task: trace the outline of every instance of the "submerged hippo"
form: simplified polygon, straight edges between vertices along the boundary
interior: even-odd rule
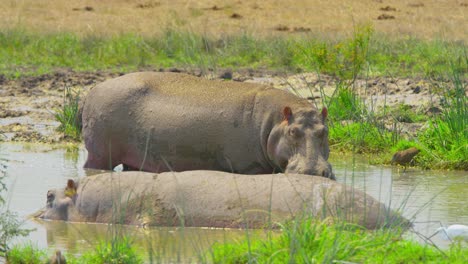
[[[117,223],[140,225],[167,226],[222,227],[240,227],[257,228],[273,226],[275,223],[296,217],[311,216],[320,219],[327,217],[349,221],[372,229],[394,224],[406,222],[401,216],[387,209],[384,205],[365,193],[331,180],[316,176],[292,174],[244,175],[215,171],[196,171],[153,173],[132,171],[117,173],[107,173],[82,178],[78,185],[77,191],[71,195],[67,188],[49,191],[47,195],[47,207],[35,214],[38,218],[81,222]]]
[[[246,174],[260,174],[276,172],[296,173],[322,176],[334,179],[331,166],[327,161],[329,156],[328,131],[326,123],[327,109],[319,111],[306,99],[296,97],[288,92],[257,84],[228,81],[213,81],[184,74],[172,73],[142,72],[129,74],[103,82],[92,89],[82,103],[80,114],[83,134],[88,157],[84,167],[98,169],[110,169],[120,164],[129,169],[155,172],[193,170],[200,169],[216,170]]]

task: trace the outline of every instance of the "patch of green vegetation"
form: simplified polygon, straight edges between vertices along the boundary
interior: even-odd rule
[[[143,263],[143,259],[136,251],[128,237],[124,237],[120,239],[109,241],[103,241],[94,248],[96,249],[85,252],[80,256],[76,256],[69,254],[65,254],[64,256],[68,264],[86,264],[90,263],[101,264],[139,264]],[[7,257],[8,263],[15,264],[36,264],[49,263],[49,258],[47,250],[43,249],[38,249],[38,247],[30,244],[26,244],[24,245],[17,245],[8,251],[8,255]]]
[[[446,91],[443,97],[445,102],[440,116],[437,116],[429,121],[429,128],[422,132],[418,138],[420,146],[428,154],[418,158],[417,160],[420,164],[431,167],[468,170],[468,98],[465,93],[465,88],[468,82],[462,79],[459,71],[455,70],[453,76],[454,89]]]
[[[127,34],[108,37],[92,35],[82,37],[71,33],[40,34],[17,29],[4,29],[0,31],[0,73],[10,78],[48,73],[58,68],[68,68],[78,71],[94,71],[98,70],[121,71],[134,71],[140,69],[168,67],[193,67],[205,70],[222,67],[237,68],[268,68],[292,72],[305,70],[325,73],[345,79],[352,79],[366,69],[366,74],[372,76],[386,75],[409,76],[440,76],[449,70],[449,62],[463,55],[465,47],[463,43],[452,43],[441,41],[427,41],[415,39],[390,39],[384,36],[376,36],[371,26],[358,26],[350,37],[335,39],[309,34],[297,36],[281,36],[259,37],[249,33],[213,37],[179,31],[169,28],[163,34],[152,37],[144,37],[134,34]]]
[[[413,109],[410,105],[403,104],[399,104],[399,105],[391,109],[387,107],[385,115],[390,115],[395,121],[399,122],[410,123],[423,122],[427,121],[429,117],[417,109]],[[384,116],[381,117],[384,118]]]
[[[2,174],[3,165],[0,162],[0,256],[6,256],[7,252],[10,250],[9,247],[11,240],[17,237],[23,237],[28,235],[33,230],[21,228],[23,221],[21,221],[16,213],[10,211],[6,205],[5,207],[5,200],[4,196],[7,191],[7,187],[4,181],[6,176]]]
[[[329,140],[334,150],[349,151],[356,153],[375,153],[387,150],[388,146],[392,146],[398,141],[398,133],[394,130],[390,130],[386,129],[382,121],[378,119],[376,114],[365,106],[364,101],[357,94],[352,86],[352,82],[340,82],[337,87],[333,95],[325,98],[324,103],[329,109]]]
[[[65,136],[77,141],[80,140],[81,130],[80,123],[78,120],[78,116],[79,104],[80,96],[78,91],[74,91],[69,87],[64,88],[64,100],[62,108],[55,111],[55,118],[60,124],[57,130],[63,132]]]
[[[388,147],[393,145],[395,134],[383,128],[377,127],[374,123],[366,122],[348,122],[344,121],[340,123],[335,122],[330,128],[329,135],[329,141],[335,150],[347,151],[351,150],[355,153],[374,153],[381,152],[387,149]]]
[[[7,263],[14,264],[33,264],[46,263],[47,257],[47,251],[45,250],[38,249],[38,247],[34,245],[30,244],[23,245],[15,245],[12,249],[8,251],[7,259]]]
[[[452,73],[451,82],[454,87],[441,87],[443,94],[440,99],[443,103],[441,107],[442,114],[429,116],[415,110],[407,105],[401,104],[394,108],[385,107],[379,110],[369,109],[355,91],[353,86],[354,80],[341,80],[333,94],[329,97],[324,97],[323,104],[329,108],[329,138],[332,149],[357,153],[374,153],[379,152],[383,158],[391,156],[390,150],[394,152],[411,147],[419,148],[420,152],[415,158],[415,164],[423,168],[440,169],[453,169],[468,170],[468,98],[465,93],[468,58],[464,55],[464,60],[460,59],[450,65]],[[413,123],[416,122],[426,122],[426,128],[412,137],[403,137],[400,133],[399,129],[402,123]],[[381,158],[375,161],[383,164],[390,162]],[[357,74],[357,71],[350,71]]]
[[[403,39],[394,40],[381,35],[372,37],[369,49],[369,59],[370,75],[380,75],[404,77],[407,76],[420,76],[428,78],[439,78],[447,73],[451,71],[451,62],[455,61],[465,56],[466,48],[464,42],[448,42],[440,40],[424,41],[410,37]],[[464,73],[468,73],[466,61],[460,65],[460,69],[464,69]]]
[[[330,119],[333,121],[337,121],[352,120],[357,121],[361,120],[368,114],[363,102],[361,98],[356,94],[352,88],[345,86],[338,85],[334,93],[331,97],[327,99],[325,105],[327,105],[330,113]]]
[[[353,79],[359,75],[369,60],[369,53],[368,53],[370,41],[373,34],[373,29],[369,26],[357,26],[354,31],[352,37],[336,41],[330,41],[318,40],[315,41],[307,40],[303,42],[294,43],[297,45],[305,45],[298,48],[304,52],[293,54],[297,61],[303,61],[303,56],[305,56],[307,64],[307,60],[317,72],[324,73],[336,76],[342,79]]]
[[[98,245],[96,247],[94,251],[87,252],[83,254],[79,261],[81,263],[89,263],[104,264],[108,263],[117,264],[138,264],[143,263],[143,259],[133,246],[130,237],[125,237],[114,238],[110,241],[103,241]]]
[[[441,251],[434,247],[403,239],[401,231],[392,229],[384,230],[368,231],[355,226],[342,223],[328,225],[322,222],[318,222],[311,219],[293,221],[285,225],[282,232],[279,236],[270,236],[266,239],[253,239],[236,242],[215,245],[211,252],[214,263],[339,263],[343,262],[362,263],[466,263],[468,259],[468,248],[462,246],[458,243],[453,244],[448,251]]]

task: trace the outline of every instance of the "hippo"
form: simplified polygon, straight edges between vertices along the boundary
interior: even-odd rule
[[[83,178],[75,183],[76,193],[71,194],[64,189],[50,190],[47,194],[47,206],[33,215],[40,219],[61,220],[75,222],[112,223],[142,226],[175,226],[198,227],[235,228],[275,228],[278,223],[303,217],[344,220],[371,229],[398,224],[408,223],[406,219],[365,193],[324,177],[299,174],[270,174],[254,175],[236,174],[218,171],[198,170],[194,171],[153,173],[136,171],[108,172]]]
[[[88,168],[109,170],[121,163],[128,170],[136,170],[152,172],[195,170],[215,170],[245,174],[264,174],[281,172],[314,175],[335,179],[331,166],[328,161],[329,153],[327,118],[328,113],[326,107],[319,111],[306,99],[298,97],[290,93],[264,85],[231,81],[211,80],[179,73],[157,72],[137,72],[111,79],[95,86],[81,102],[77,121],[82,127],[82,132],[88,156],[84,166]]]

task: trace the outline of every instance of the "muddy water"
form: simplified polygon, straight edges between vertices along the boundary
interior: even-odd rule
[[[467,172],[427,171],[408,169],[405,173],[399,168],[367,165],[365,158],[331,156],[331,161],[339,181],[363,190],[394,208],[404,207],[403,215],[416,221],[414,230],[428,237],[441,223],[448,225],[457,223],[468,224],[468,176]],[[117,228],[104,225],[25,220],[25,228],[37,228],[29,237],[14,242],[30,241],[42,248],[54,249],[59,248],[68,252],[77,253],[92,247],[99,240],[109,238],[115,230],[130,234],[146,253],[150,247],[156,256],[161,256],[166,260],[176,261],[182,259],[199,260],[197,256],[216,241],[220,242],[238,239],[246,236],[247,231],[191,228],[180,229],[167,228],[140,229],[132,227]],[[7,182],[9,189],[9,208],[25,219],[29,215],[45,205],[47,190],[61,186],[70,178],[74,179],[96,173],[82,169],[87,152],[82,149],[77,150],[57,149],[49,145],[8,144],[0,145],[0,158],[6,160],[1,162],[6,166]],[[436,237],[432,240],[443,247],[448,243]],[[408,235],[416,237],[413,232]],[[261,235],[260,231],[255,235]]]

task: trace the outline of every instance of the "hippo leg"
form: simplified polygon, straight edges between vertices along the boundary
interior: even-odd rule
[[[88,157],[84,166],[86,168],[94,169],[111,170],[117,165],[120,163],[115,164],[109,158],[110,157],[105,157],[105,155],[95,155],[89,152]]]

